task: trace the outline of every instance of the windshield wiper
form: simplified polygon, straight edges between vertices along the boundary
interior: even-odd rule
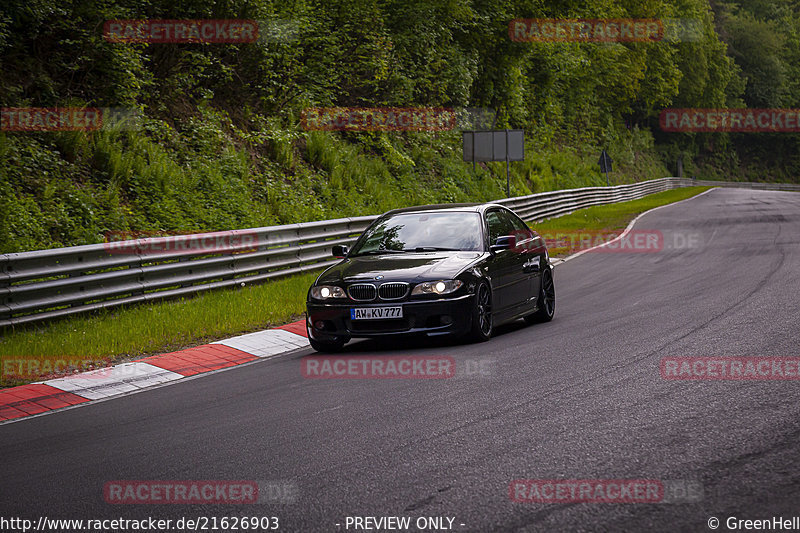
[[[425,246],[421,246],[413,248],[407,248],[402,251],[409,252],[425,252],[446,251],[460,251],[460,249],[443,247]]]
[[[383,249],[373,250],[351,254],[351,256],[372,255],[378,255],[396,253],[405,253],[407,250]]]

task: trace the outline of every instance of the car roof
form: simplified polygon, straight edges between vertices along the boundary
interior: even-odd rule
[[[482,204],[478,203],[452,203],[450,204],[436,204],[410,207],[397,209],[386,212],[383,216],[405,213],[440,211],[475,212],[482,213],[491,207],[499,207],[508,209],[499,204],[487,203]]]

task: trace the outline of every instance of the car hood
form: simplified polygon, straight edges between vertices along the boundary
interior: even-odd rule
[[[442,279],[451,279],[480,259],[483,253],[479,252],[437,252],[429,253],[389,254],[372,256],[363,256],[347,258],[323,273],[318,280],[317,284],[334,284],[375,281],[377,276],[383,276],[382,281],[400,280],[414,282]]]

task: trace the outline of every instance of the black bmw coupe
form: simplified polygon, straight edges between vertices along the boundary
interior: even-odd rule
[[[350,250],[343,246],[333,246],[333,255],[344,260],[322,272],[309,291],[307,301],[307,329],[311,347],[320,352],[337,351],[352,338],[418,334],[430,336],[446,335],[471,337],[475,341],[489,340],[495,326],[522,318],[528,323],[552,320],[555,310],[555,292],[552,266],[543,240],[509,209],[497,204],[450,204],[399,209],[384,214],[366,229]]]

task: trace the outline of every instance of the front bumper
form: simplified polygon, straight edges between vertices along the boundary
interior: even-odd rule
[[[467,294],[459,297],[399,302],[387,302],[364,304],[349,302],[330,304],[315,302],[307,302],[307,329],[310,338],[323,342],[341,339],[383,337],[397,335],[415,335],[420,334],[429,336],[446,335],[461,335],[469,332],[472,324],[472,314],[474,294]],[[403,319],[351,320],[349,311],[355,307],[396,307],[403,306]]]

